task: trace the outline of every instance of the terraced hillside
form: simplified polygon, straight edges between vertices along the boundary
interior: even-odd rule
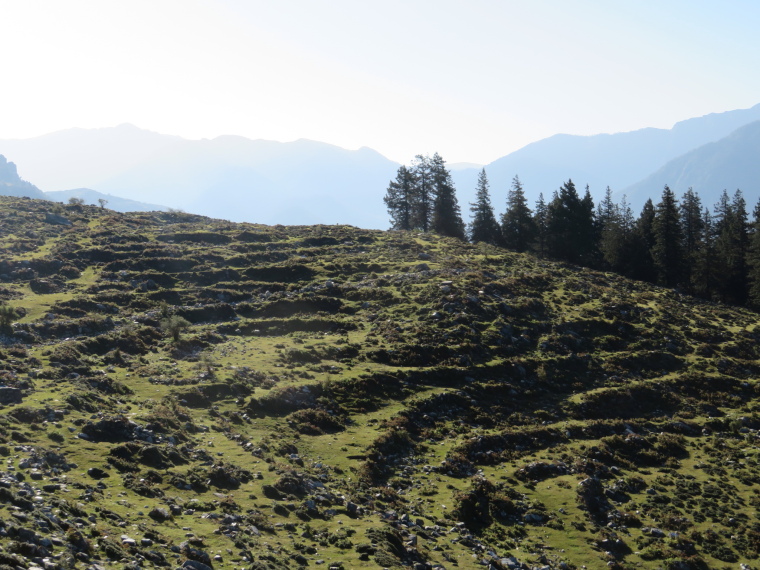
[[[175,212],[123,214],[92,207],[60,207],[29,199],[0,199],[0,326],[4,340],[0,352],[0,568],[297,568],[665,568],[672,569],[760,567],[758,316],[614,276],[430,235],[360,230],[344,226],[274,227],[230,223]]]

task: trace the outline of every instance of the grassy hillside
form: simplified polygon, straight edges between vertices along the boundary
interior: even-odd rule
[[[474,568],[729,568],[760,566],[758,443],[758,316],[619,277],[429,235],[361,230],[345,226],[272,227],[232,223],[173,212],[122,214],[93,207],[63,207],[28,199],[0,198],[0,298],[17,312],[0,352],[0,568],[137,568],[190,566],[196,568]]]

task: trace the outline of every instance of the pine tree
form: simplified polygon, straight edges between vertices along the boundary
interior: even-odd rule
[[[434,196],[431,225],[431,229],[440,235],[465,239],[465,226],[461,214],[451,176],[445,166],[445,162],[439,154],[435,153],[431,161],[431,171]]]
[[[478,177],[476,197],[476,202],[470,204],[470,210],[472,213],[472,220],[469,227],[469,236],[472,243],[483,242],[498,246],[500,242],[500,229],[496,220],[491,203],[489,192],[489,185],[485,169],[482,169]]]
[[[427,156],[417,155],[412,163],[412,171],[415,183],[414,198],[412,206],[412,228],[426,232],[431,229],[431,225],[433,213],[434,189],[432,166],[432,160]]]
[[[593,256],[594,235],[593,202],[587,189],[586,197],[581,201],[571,179],[567,181],[554,196],[548,207],[547,240],[547,248],[550,256],[573,263],[589,263]]]
[[[655,281],[656,276],[651,252],[655,244],[654,229],[655,209],[651,199],[648,199],[644,205],[638,219],[636,221],[633,233],[633,247],[631,252],[630,265],[630,276],[635,279],[652,282]]]
[[[506,210],[501,219],[501,233],[504,246],[519,252],[527,251],[537,234],[537,227],[525,197],[524,190],[517,174],[513,179],[511,188],[508,193]]]
[[[584,196],[581,202],[581,209],[579,222],[582,228],[584,227],[589,228],[579,236],[580,247],[582,252],[581,263],[588,266],[593,267],[598,266],[599,255],[597,245],[599,240],[598,227],[598,223],[595,217],[595,208],[588,183],[585,188]]]
[[[715,212],[716,224],[716,251],[719,268],[718,293],[720,299],[724,302],[743,304],[747,297],[747,271],[746,258],[749,242],[746,204],[741,191],[737,190],[732,199],[729,199],[727,192],[724,190]]]
[[[384,201],[387,207],[391,220],[391,228],[398,230],[409,230],[413,229],[415,197],[415,180],[412,171],[405,166],[402,165],[397,172],[396,180],[390,182]]]
[[[636,222],[631,208],[627,201],[626,195],[623,195],[620,203],[618,207],[618,220],[620,239],[621,243],[618,257],[619,261],[619,272],[629,277],[633,277],[635,270],[635,263],[637,252],[640,248],[639,242],[637,241]]]
[[[749,247],[747,255],[748,275],[748,283],[749,289],[748,293],[750,305],[756,310],[760,310],[760,199],[754,210],[754,218],[752,226],[752,230],[749,239]]]
[[[663,191],[662,197],[656,208],[653,224],[654,245],[651,250],[658,283],[665,286],[674,287],[680,284],[683,277],[683,255],[680,219],[677,200],[671,189],[666,185]]]
[[[599,248],[604,264],[617,272],[622,270],[625,240],[625,234],[622,227],[622,221],[619,207],[612,199],[612,190],[607,186],[603,200],[599,203],[596,217],[599,239]]]
[[[680,216],[682,228],[684,264],[684,284],[688,287],[689,291],[693,291],[692,275],[700,249],[703,247],[705,238],[704,233],[704,223],[702,212],[701,200],[696,192],[690,187],[682,197],[680,204]]]
[[[712,299],[717,290],[718,270],[717,252],[715,246],[715,227],[714,220],[709,208],[705,207],[702,214],[702,242],[696,253],[691,276],[692,289],[695,294],[707,299]]]
[[[599,203],[597,208],[596,221],[601,232],[609,223],[617,223],[619,216],[619,209],[612,198],[612,190],[607,185],[604,197]]]
[[[548,208],[544,200],[543,193],[540,193],[537,201],[536,202],[534,218],[533,218],[536,229],[536,242],[537,252],[540,257],[544,257],[547,253],[548,216]]]

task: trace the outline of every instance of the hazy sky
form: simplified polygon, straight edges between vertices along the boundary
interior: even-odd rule
[[[723,0],[466,0],[0,0],[2,71],[0,138],[24,138],[72,127],[106,127],[128,122],[147,129],[192,138],[210,138],[224,134],[287,141],[305,137],[349,148],[368,146],[399,162],[408,162],[414,154],[440,152],[448,162],[489,162],[528,143],[556,133],[591,134],[631,130],[648,126],[669,128],[676,120],[760,104],[760,2]]]

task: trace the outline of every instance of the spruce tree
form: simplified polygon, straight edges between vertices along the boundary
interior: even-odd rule
[[[501,233],[504,246],[519,252],[527,251],[537,234],[537,227],[527,203],[522,185],[517,174],[512,181],[512,186],[508,192],[506,210],[501,219]]]
[[[432,161],[428,156],[416,155],[412,163],[412,173],[415,181],[413,197],[414,197],[412,208],[412,228],[426,232],[430,230],[433,215],[434,187],[432,165]]]
[[[533,218],[536,229],[536,244],[537,252],[540,257],[544,257],[547,253],[548,218],[548,209],[542,193],[540,193],[535,208],[535,213]]]
[[[612,190],[607,186],[603,200],[599,203],[596,217],[599,239],[599,249],[604,265],[616,271],[621,271],[623,263],[625,236],[622,226],[622,221],[619,207],[612,199]]]
[[[403,165],[398,169],[396,179],[390,182],[384,200],[391,218],[391,228],[397,230],[409,230],[413,229],[415,198],[415,180],[412,171]]]
[[[683,255],[680,219],[677,200],[671,189],[666,184],[661,199],[656,208],[653,224],[654,245],[651,250],[658,283],[665,286],[674,287],[680,284],[683,277]]]
[[[655,208],[651,199],[648,199],[644,205],[638,219],[636,221],[633,236],[633,242],[632,255],[630,261],[631,272],[630,276],[636,279],[645,281],[654,282],[656,277],[651,251],[655,243],[654,230]]]
[[[619,267],[618,271],[629,277],[633,277],[635,270],[635,265],[636,253],[639,248],[636,231],[636,222],[631,208],[627,201],[626,195],[623,195],[618,206],[618,222],[621,245],[620,247],[621,251],[618,256],[619,262]]]
[[[684,264],[684,276],[683,283],[688,287],[689,291],[693,291],[692,275],[698,254],[704,243],[704,221],[702,215],[702,210],[701,201],[697,193],[690,187],[682,197],[680,204],[680,216],[682,228]]]
[[[439,154],[435,153],[430,163],[430,169],[434,196],[431,225],[431,229],[440,235],[465,239],[465,227],[461,214],[451,176],[445,166],[445,162]]]
[[[754,210],[754,218],[749,239],[749,246],[747,255],[748,275],[748,288],[749,304],[756,310],[760,310],[760,199]]]
[[[729,199],[727,192],[724,190],[715,212],[716,224],[716,251],[719,268],[718,293],[720,299],[724,302],[743,304],[747,297],[747,273],[746,258],[749,242],[746,204],[741,191],[737,190],[732,199]]]
[[[469,229],[469,236],[472,243],[483,242],[498,246],[500,242],[499,235],[500,229],[496,220],[491,203],[489,192],[489,185],[485,169],[482,169],[478,177],[476,196],[476,202],[470,204],[470,210],[472,213]]]
[[[612,198],[612,189],[607,185],[604,197],[599,203],[597,208],[596,221],[601,232],[609,223],[617,223],[619,215],[619,210]]]
[[[598,224],[595,218],[595,208],[588,183],[585,188],[584,196],[581,202],[581,207],[579,223],[581,228],[588,228],[579,236],[581,252],[581,263],[591,267],[598,266]]]
[[[715,245],[715,228],[714,219],[709,209],[704,207],[702,215],[702,241],[695,254],[691,274],[691,284],[693,293],[707,299],[711,299],[716,295],[718,276],[718,263]]]
[[[569,179],[560,189],[548,206],[547,241],[549,255],[558,259],[574,263],[590,263],[593,257],[594,235],[593,204],[588,189],[583,200],[579,197],[573,181]]]

